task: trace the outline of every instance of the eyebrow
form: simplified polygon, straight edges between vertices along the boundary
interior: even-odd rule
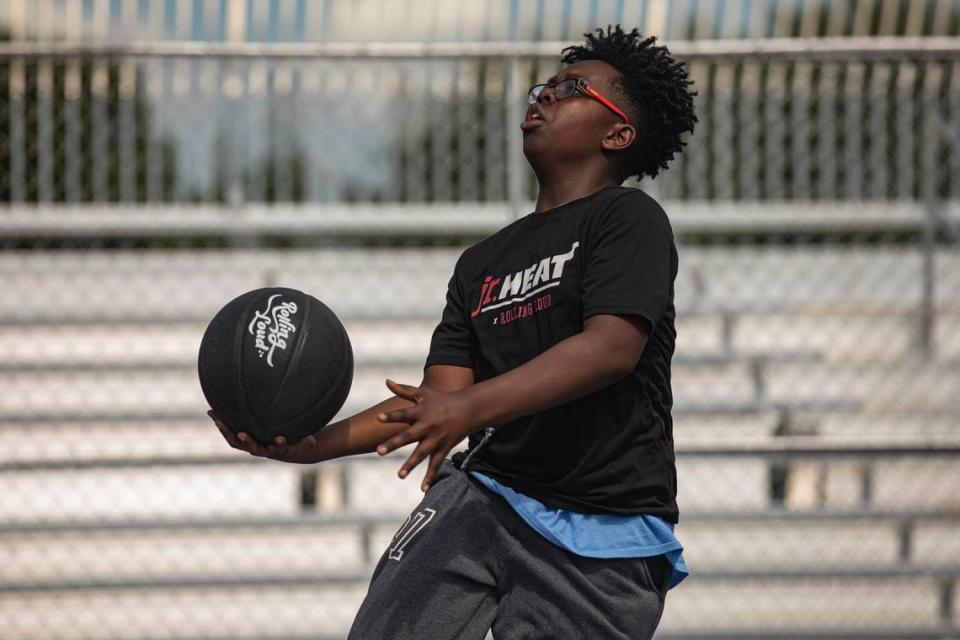
[[[545,81],[548,84],[554,83],[560,74],[558,73],[552,76]],[[574,73],[576,72],[571,72],[566,79],[576,78],[579,79],[584,79],[581,75]]]

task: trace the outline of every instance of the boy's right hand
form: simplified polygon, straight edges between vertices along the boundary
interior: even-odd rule
[[[314,451],[317,444],[316,436],[311,434],[292,444],[288,444],[283,436],[278,436],[272,445],[262,445],[245,432],[235,433],[218,417],[214,411],[210,410],[206,413],[214,422],[218,429],[231,447],[248,453],[252,455],[287,462],[308,463],[312,461],[310,453]]]

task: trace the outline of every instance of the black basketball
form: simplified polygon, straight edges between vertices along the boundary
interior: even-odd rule
[[[201,387],[210,406],[234,432],[245,432],[261,443],[272,443],[276,436],[283,435],[291,443],[319,430],[340,410],[350,390],[353,376],[353,356],[351,344],[343,325],[328,307],[312,296],[295,289],[272,287],[250,291],[229,302],[214,317],[204,333],[199,351],[198,368]]]

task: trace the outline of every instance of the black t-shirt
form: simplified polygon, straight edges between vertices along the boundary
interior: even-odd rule
[[[468,466],[550,506],[586,513],[655,514],[675,524],[678,520],[675,461],[672,435],[670,366],[676,340],[674,294],[678,257],[669,220],[656,201],[639,189],[610,187],[547,211],[528,214],[462,252],[449,283],[445,310],[434,332],[425,366],[445,364],[472,368],[478,383],[520,366],[561,341],[583,331],[584,321],[595,313],[640,317],[650,333],[643,353],[633,372],[610,386],[564,404],[498,425],[490,440],[473,455]],[[483,431],[470,435],[470,451],[478,446]]]

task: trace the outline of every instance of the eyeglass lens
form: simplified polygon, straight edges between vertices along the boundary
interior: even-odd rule
[[[577,79],[568,79],[551,86],[554,88],[556,99],[563,99],[571,97],[576,92],[577,84]],[[545,84],[540,84],[532,86],[528,94],[528,102],[532,104],[536,101],[543,90],[551,85]]]

